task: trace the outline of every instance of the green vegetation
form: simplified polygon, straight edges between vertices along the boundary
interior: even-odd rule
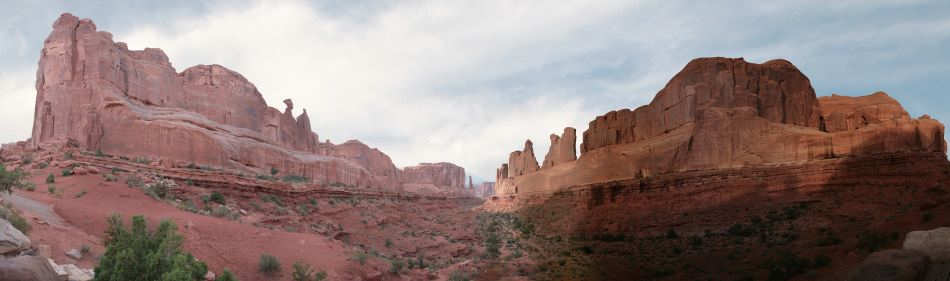
[[[390,261],[390,273],[398,275],[400,274],[405,266],[405,264],[401,259],[395,258]]]
[[[355,253],[353,258],[361,265],[365,265],[368,256],[367,255],[365,252],[360,251],[360,252]]]
[[[64,159],[69,160],[75,159],[74,158],[73,151],[66,151],[64,154]]]
[[[271,255],[265,254],[260,257],[259,266],[258,270],[262,273],[269,275],[273,275],[281,271],[281,266],[277,258]]]
[[[471,281],[472,279],[470,274],[459,270],[457,270],[452,272],[448,280],[449,281]]]
[[[55,194],[57,190],[56,186],[52,184],[48,185],[48,193],[51,194]]]
[[[269,194],[262,194],[261,193],[260,198],[262,201],[269,202],[273,203],[278,206],[283,207],[285,206],[284,202],[277,196]]]
[[[292,279],[295,281],[321,281],[327,279],[327,273],[324,271],[320,271],[318,272],[312,269],[311,265],[307,265],[300,262],[296,262],[293,266],[294,270],[292,274]]]
[[[7,220],[13,226],[21,232],[27,234],[31,230],[31,226],[28,221],[21,216],[12,206],[10,203],[4,203],[0,208],[0,218]]]
[[[153,198],[160,200],[166,198],[171,187],[170,188],[171,183],[165,180],[159,180],[154,183],[147,185],[145,189],[146,194]]]
[[[72,168],[66,168],[61,171],[61,176],[66,177],[74,175],[74,172]]]
[[[858,234],[858,241],[857,248],[865,250],[868,252],[874,252],[885,247],[886,245],[899,238],[896,232],[890,234],[890,235],[882,233],[871,231],[866,231]]]
[[[116,214],[108,219],[109,225],[105,238],[106,250],[95,269],[95,281],[116,280],[173,281],[189,281],[202,280],[207,271],[207,267],[204,263],[197,260],[190,254],[181,250],[183,239],[177,232],[177,227],[170,221],[162,221],[154,231],[149,231],[145,218],[141,216],[132,217],[132,226],[127,229],[123,224],[122,218]]]
[[[306,177],[294,175],[288,175],[283,177],[282,176],[282,181],[290,183],[301,183],[310,182],[310,179]]]
[[[77,199],[82,197],[87,194],[87,191],[86,190],[82,190],[82,191],[78,193],[73,197],[76,198],[77,198]]]
[[[275,168],[276,167],[271,167],[270,172],[271,176],[276,176],[279,172],[280,171]]]
[[[226,202],[226,198],[220,193],[216,191],[213,191],[210,196],[209,199],[209,201],[224,205]]]
[[[390,239],[386,239],[385,243],[385,247],[387,248],[391,248],[393,245],[392,241]]]
[[[231,273],[229,269],[225,268],[220,275],[221,276],[217,276],[216,281],[237,281],[237,278]]]
[[[144,182],[142,178],[135,174],[132,174],[128,176],[126,180],[126,184],[131,188],[141,188],[144,186]]]
[[[48,185],[49,184],[55,183],[55,176],[53,174],[49,174],[46,179],[45,181]]]
[[[15,169],[9,172],[4,165],[0,164],[0,192],[5,192],[10,193],[14,187],[19,187],[23,185],[23,179],[27,176],[24,172],[19,169]]]

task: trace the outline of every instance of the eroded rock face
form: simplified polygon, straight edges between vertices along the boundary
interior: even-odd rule
[[[268,106],[255,86],[240,74],[219,65],[197,65],[178,73],[162,50],[151,48],[139,51],[131,50],[122,42],[114,42],[110,33],[98,30],[91,20],[78,18],[70,14],[63,14],[55,23],[42,51],[37,74],[37,97],[31,147],[37,149],[56,143],[75,142],[81,150],[100,151],[107,154],[160,159],[162,163],[190,163],[267,175],[271,168],[279,170],[281,176],[293,175],[307,177],[315,183],[397,189],[402,185],[400,171],[386,154],[357,141],[349,141],[339,145],[319,141],[319,136],[313,132],[307,110],[294,117],[294,102],[286,99],[284,111]]]
[[[826,159],[887,153],[924,152],[945,153],[944,128],[941,123],[926,116],[911,118],[898,102],[881,92],[862,97],[833,96],[817,98],[807,77],[788,61],[774,60],[761,64],[749,63],[742,59],[716,58],[701,58],[692,61],[659,92],[651,103],[633,110],[626,109],[610,112],[593,120],[583,134],[582,153],[575,161],[556,157],[561,150],[553,147],[565,145],[568,131],[562,136],[552,136],[552,149],[545,158],[544,169],[537,172],[524,168],[519,151],[513,152],[508,161],[507,174],[503,166],[497,173],[496,194],[552,192],[568,187],[593,183],[649,177],[670,172],[747,167],[783,163],[797,163]]]
[[[510,153],[507,168],[507,177],[514,177],[532,173],[540,169],[540,168],[534,154],[532,141],[526,140],[523,150],[517,151]]]
[[[542,169],[552,167],[556,165],[576,160],[576,130],[571,127],[566,127],[561,135],[552,134],[550,137],[551,143],[548,152],[545,157],[542,165]]]
[[[443,163],[421,163],[416,166],[411,166],[403,168],[402,173],[402,182],[409,184],[431,184],[440,187],[451,188],[460,190],[465,188],[465,169],[451,163],[441,162]]]
[[[940,263],[950,263],[950,227],[942,227],[927,231],[913,231],[907,234],[903,243],[903,249],[908,250],[914,250],[926,254],[933,262]]]

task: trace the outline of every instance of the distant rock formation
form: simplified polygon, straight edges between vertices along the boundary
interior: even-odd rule
[[[490,197],[496,193],[494,193],[495,189],[495,182],[482,182],[482,183],[474,188],[475,197],[486,198]]]
[[[129,49],[125,43],[113,41],[112,34],[98,30],[91,20],[78,18],[68,13],[60,16],[53,25],[53,30],[46,40],[40,57],[36,85],[37,93],[32,137],[29,143],[36,150],[49,143],[74,141],[82,150],[99,151],[109,154],[160,159],[164,166],[182,166],[194,164],[265,174],[273,168],[282,174],[307,177],[317,184],[337,184],[398,190],[403,183],[401,172],[386,154],[354,139],[339,145],[319,141],[319,136],[312,131],[309,115],[305,109],[295,117],[293,101],[286,99],[284,111],[268,106],[255,86],[241,75],[220,65],[197,65],[178,73],[162,50],[153,48],[138,51]],[[441,182],[442,178],[426,179],[410,176],[410,181]],[[454,186],[461,186],[462,180],[457,180]]]
[[[435,186],[461,190],[465,188],[465,169],[451,163],[442,162],[440,163],[421,163],[416,166],[405,167],[402,172],[402,181],[406,183],[417,184],[430,184]]]
[[[787,60],[774,60],[761,64],[749,63],[741,58],[700,58],[689,62],[656,96],[651,103],[633,110],[625,109],[609,112],[590,122],[588,129],[584,131],[580,157],[573,161],[570,149],[574,130],[565,129],[563,136],[551,135],[552,146],[545,158],[543,170],[533,169],[528,162],[533,159],[529,140],[524,150],[512,152],[507,164],[498,169],[496,191],[499,195],[522,192],[553,192],[570,186],[624,179],[649,177],[656,174],[693,170],[735,168],[780,163],[788,163],[881,153],[920,152],[946,152],[943,124],[925,115],[916,119],[910,117],[897,101],[881,92],[862,97],[833,96],[817,98],[807,77]],[[561,165],[565,168],[547,169]]]

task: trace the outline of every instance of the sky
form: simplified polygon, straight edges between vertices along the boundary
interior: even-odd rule
[[[883,90],[902,103],[914,118],[925,113],[946,122],[950,116],[950,1],[849,0],[837,1],[528,1],[481,0],[477,1],[229,1],[207,0],[136,1],[0,0],[0,101],[0,144],[28,139],[32,125],[35,76],[40,50],[54,20],[64,11],[91,20],[133,49],[163,48],[178,72],[197,64],[219,64],[239,72],[255,84],[269,104],[283,111],[282,99],[293,98],[297,114],[306,107],[313,129],[323,139],[338,143],[355,138],[390,155],[399,168],[422,162],[452,162],[465,168],[477,181],[494,179],[495,169],[530,138],[539,162],[548,150],[549,135],[571,125],[581,134],[592,119],[611,110],[636,107],[648,103],[663,85],[692,58],[713,56],[742,57],[753,63],[778,58],[788,59],[809,77],[818,95],[863,95]]]

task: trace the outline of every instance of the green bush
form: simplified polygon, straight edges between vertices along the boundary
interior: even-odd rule
[[[132,174],[128,176],[126,180],[126,184],[131,188],[132,187],[137,188],[141,188],[144,186],[144,182],[142,178],[135,174]]]
[[[64,177],[66,177],[74,175],[74,172],[72,168],[66,168],[61,171],[61,175]]]
[[[141,216],[132,217],[132,224],[128,229],[124,226],[122,218],[118,215],[114,215],[108,219],[109,227],[106,233],[105,245],[106,249],[95,269],[95,281],[120,280],[165,281],[189,281],[202,280],[207,271],[207,267],[204,263],[197,260],[190,254],[181,250],[183,239],[178,233],[175,224],[168,220],[162,221],[154,231],[149,231],[145,218]]]
[[[55,183],[55,176],[53,174],[49,174],[46,179],[45,181],[48,185],[49,184]]]
[[[390,269],[390,273],[392,273],[398,275],[400,274],[405,266],[405,264],[401,259],[395,258],[394,259],[390,261],[391,265]]]
[[[295,281],[321,281],[327,279],[327,273],[324,271],[320,271],[318,272],[312,269],[311,265],[307,265],[300,262],[297,262],[293,264],[294,271],[292,274],[292,279]]]
[[[270,172],[270,173],[272,176],[276,176],[279,172],[279,170],[274,167],[271,167]]]
[[[220,275],[214,280],[217,281],[237,281],[237,278],[226,268],[225,268]]]
[[[276,274],[277,272],[281,271],[281,266],[277,258],[271,255],[265,254],[260,257],[259,266],[259,272],[270,275]]]
[[[354,254],[354,259],[361,265],[365,265],[367,259],[367,255],[366,253],[361,251]]]
[[[11,171],[6,170],[6,167],[2,164],[0,164],[0,192],[5,192],[10,193],[14,187],[22,186],[22,180],[26,177],[25,173],[18,169],[15,169]]]
[[[48,193],[51,194],[55,194],[57,190],[56,186],[52,184],[48,185]]]
[[[486,251],[485,255],[489,258],[497,258],[500,254],[501,239],[496,232],[489,232],[485,240],[484,244]]]
[[[220,193],[216,191],[213,191],[210,196],[209,199],[209,201],[214,202],[221,204],[225,204],[226,202],[226,198]]]

